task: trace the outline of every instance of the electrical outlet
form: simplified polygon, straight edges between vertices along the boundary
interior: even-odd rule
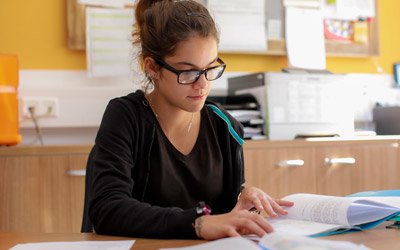
[[[32,118],[32,114],[38,118],[45,117],[57,117],[58,115],[58,100],[57,98],[47,97],[35,97],[29,98],[31,97],[27,98],[22,98],[21,102],[22,110],[22,117],[27,118]],[[28,110],[31,109],[32,113]]]
[[[36,116],[38,115],[39,109],[39,100],[35,98],[23,98],[21,102],[22,104],[22,116],[25,118],[32,118],[32,114]],[[29,110],[30,108],[31,110],[31,111]]]
[[[43,117],[57,117],[58,115],[58,99],[56,98],[44,98],[40,100],[39,109],[39,114]]]

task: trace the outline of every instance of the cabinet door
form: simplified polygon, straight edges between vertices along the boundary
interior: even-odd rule
[[[316,177],[315,168],[313,162],[314,152],[312,148],[306,147],[302,148],[292,147],[286,147],[253,148],[245,148],[244,152],[246,185],[256,186],[262,189],[273,197],[278,198],[293,193],[303,192],[312,193],[316,193]]]
[[[316,149],[317,186],[318,193],[323,194],[344,196],[356,192],[371,190],[377,190],[399,188],[400,180],[399,175],[400,171],[399,166],[398,143],[386,142],[388,143],[372,143],[348,145],[326,146]]]
[[[83,211],[84,193],[84,177],[70,175],[67,171],[84,169],[86,164],[87,155],[53,155],[49,156],[2,157],[0,157],[0,231],[7,231],[36,232],[80,232]]]

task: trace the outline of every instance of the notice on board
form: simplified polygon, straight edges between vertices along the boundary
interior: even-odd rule
[[[267,50],[267,39],[265,23],[265,0],[249,0],[245,1],[239,0],[208,0],[208,6],[211,13],[215,15],[215,19],[220,31],[220,50],[225,51],[232,51],[261,52]]]
[[[289,68],[294,68],[311,69],[322,70],[326,69],[326,58],[322,12],[318,9],[290,7],[286,7],[286,44],[288,56]]]
[[[130,75],[132,68],[133,56],[134,51],[131,41],[131,35],[133,24],[133,11],[130,9],[116,9],[106,8],[86,7],[86,50],[88,74],[91,77],[118,76]]]

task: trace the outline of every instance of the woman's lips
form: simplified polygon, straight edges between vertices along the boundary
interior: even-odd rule
[[[195,100],[202,100],[204,97],[204,95],[197,95],[195,96],[189,96],[190,99]]]

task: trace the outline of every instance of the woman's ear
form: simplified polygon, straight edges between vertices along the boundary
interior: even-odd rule
[[[154,80],[158,79],[159,75],[159,67],[156,63],[153,58],[149,57],[146,57],[144,60],[144,70],[147,76]]]

